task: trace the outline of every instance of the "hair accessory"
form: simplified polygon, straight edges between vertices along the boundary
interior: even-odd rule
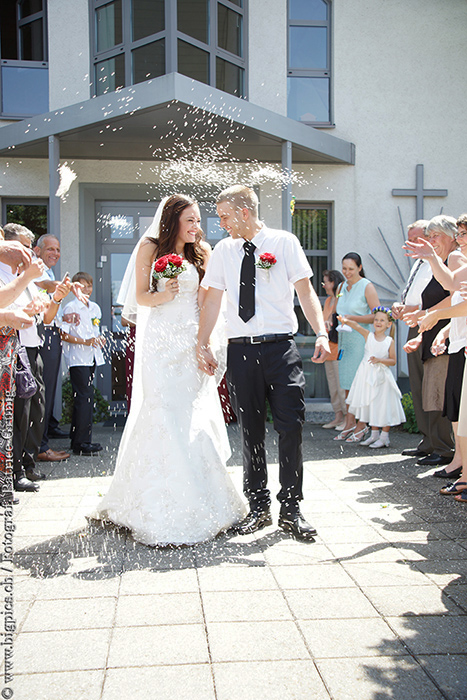
[[[372,309],[372,314],[376,314],[377,312],[381,312],[386,314],[390,322],[394,321],[391,310],[387,307],[383,306],[378,306]]]

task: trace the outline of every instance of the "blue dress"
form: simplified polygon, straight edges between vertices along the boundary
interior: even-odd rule
[[[354,378],[360,363],[363,357],[365,345],[365,339],[361,334],[356,331],[352,330],[352,332],[339,332],[339,350],[342,350],[342,356],[339,362],[339,378],[341,387],[346,390],[350,390]],[[366,288],[370,281],[366,278],[361,278],[358,282],[353,285],[349,291],[347,287],[347,282],[344,282],[338,298],[336,310],[338,314],[343,316],[350,315],[363,316],[372,312],[366,300],[365,293]],[[370,326],[365,324],[361,324],[363,328],[369,330]]]

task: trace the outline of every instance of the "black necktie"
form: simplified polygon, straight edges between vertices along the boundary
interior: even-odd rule
[[[245,322],[249,321],[255,314],[255,260],[254,251],[256,247],[251,241],[246,241],[243,245],[244,251],[244,256],[241,267],[239,297],[239,316]]]

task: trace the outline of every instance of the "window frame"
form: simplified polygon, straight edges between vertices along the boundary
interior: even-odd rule
[[[205,43],[179,30],[177,24],[177,3],[172,0],[165,0],[165,26],[164,30],[135,41],[131,39],[131,0],[122,0],[122,42],[105,51],[97,52],[97,33],[96,10],[113,0],[90,0],[89,5],[92,90],[93,97],[97,95],[98,82],[96,78],[96,64],[114,58],[120,55],[124,55],[124,71],[125,87],[140,84],[133,82],[132,69],[132,52],[139,47],[152,43],[161,39],[165,40],[165,74],[178,72],[178,40],[182,41],[209,54],[209,83],[203,83],[217,88],[216,60],[219,58],[243,70],[243,86],[241,99],[248,99],[248,76],[247,72],[248,60],[248,45],[247,8],[248,0],[243,0],[241,7],[230,0],[208,0],[208,42]],[[220,4],[240,15],[242,19],[242,35],[241,40],[244,55],[238,56],[218,46],[218,16],[217,9]]]
[[[300,121],[299,123],[319,128],[328,128],[334,126],[333,74],[333,19],[332,15],[333,5],[331,0],[322,0],[328,7],[328,20],[297,20],[291,19],[291,7],[290,0],[287,0],[287,79],[295,77],[326,78],[329,80],[329,102],[328,106],[329,114],[329,121],[314,121],[310,122],[304,121]],[[291,27],[323,27],[327,29],[327,69],[315,69],[295,68],[290,65],[290,31]]]
[[[7,215],[9,206],[46,206],[47,226],[47,229],[50,222],[50,203],[48,198],[40,197],[33,197],[3,196],[1,200],[1,214],[3,225],[9,221]]]
[[[17,0],[15,4],[16,24],[15,28],[17,43],[17,59],[3,59],[0,48],[0,118],[12,120],[21,120],[37,114],[35,112],[25,115],[21,115],[5,112],[3,108],[3,100],[2,67],[29,68],[34,68],[48,70],[48,35],[47,12],[47,0],[42,0],[42,10],[32,14],[22,19],[20,17],[20,6],[24,0]],[[43,59],[39,61],[23,59],[19,57],[22,51],[21,40],[21,28],[31,24],[39,19],[42,19],[42,33]],[[47,103],[49,96],[47,95]]]

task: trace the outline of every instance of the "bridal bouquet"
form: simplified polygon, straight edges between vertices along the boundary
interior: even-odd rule
[[[185,261],[181,256],[174,254],[170,254],[161,257],[155,261],[152,276],[155,281],[164,278],[172,278],[176,277],[187,269]]]

